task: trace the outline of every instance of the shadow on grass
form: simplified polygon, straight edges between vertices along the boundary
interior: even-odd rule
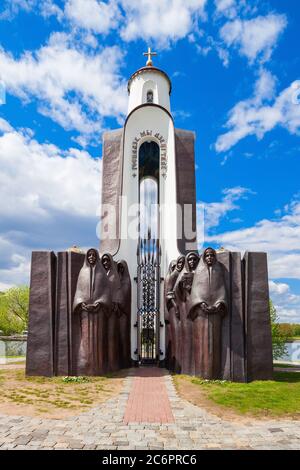
[[[274,381],[277,382],[296,383],[300,382],[300,373],[296,372],[274,372]]]

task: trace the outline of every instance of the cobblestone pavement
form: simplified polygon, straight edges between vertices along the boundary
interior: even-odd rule
[[[300,421],[284,420],[252,421],[246,424],[227,421],[212,415],[178,397],[174,388],[171,377],[166,373],[164,377],[175,423],[153,424],[148,423],[130,424],[124,424],[124,414],[128,398],[134,378],[130,376],[126,378],[123,390],[117,397],[112,398],[86,413],[63,420],[56,420],[14,416],[0,415],[0,449],[109,449],[114,450],[149,449],[160,450],[167,449],[171,450],[182,449],[186,450],[195,449],[300,449]]]

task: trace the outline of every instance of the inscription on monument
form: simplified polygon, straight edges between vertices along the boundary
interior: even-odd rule
[[[139,141],[145,137],[150,137],[154,136],[159,142],[160,148],[160,166],[163,178],[167,176],[167,144],[165,138],[158,132],[154,134],[152,130],[145,130],[140,132],[139,136],[135,137],[132,142],[132,158],[131,165],[134,178],[138,169],[138,147]]]

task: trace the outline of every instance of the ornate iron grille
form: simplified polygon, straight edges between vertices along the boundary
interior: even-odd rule
[[[138,347],[139,361],[142,363],[152,363],[159,360],[159,326],[160,292],[160,263],[161,251],[159,245],[159,240],[151,238],[151,233],[149,229],[147,239],[139,239],[137,254],[138,261],[137,284],[138,300]]]

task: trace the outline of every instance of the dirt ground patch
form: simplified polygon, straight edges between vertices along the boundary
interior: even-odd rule
[[[64,382],[62,377],[44,378],[46,377],[25,377],[25,366],[0,366],[0,391],[1,395],[0,414],[17,415],[38,417],[58,419],[62,419],[85,412],[99,404],[116,395],[121,391],[126,374],[124,370],[117,374],[113,374],[101,377],[90,377],[82,383]]]

